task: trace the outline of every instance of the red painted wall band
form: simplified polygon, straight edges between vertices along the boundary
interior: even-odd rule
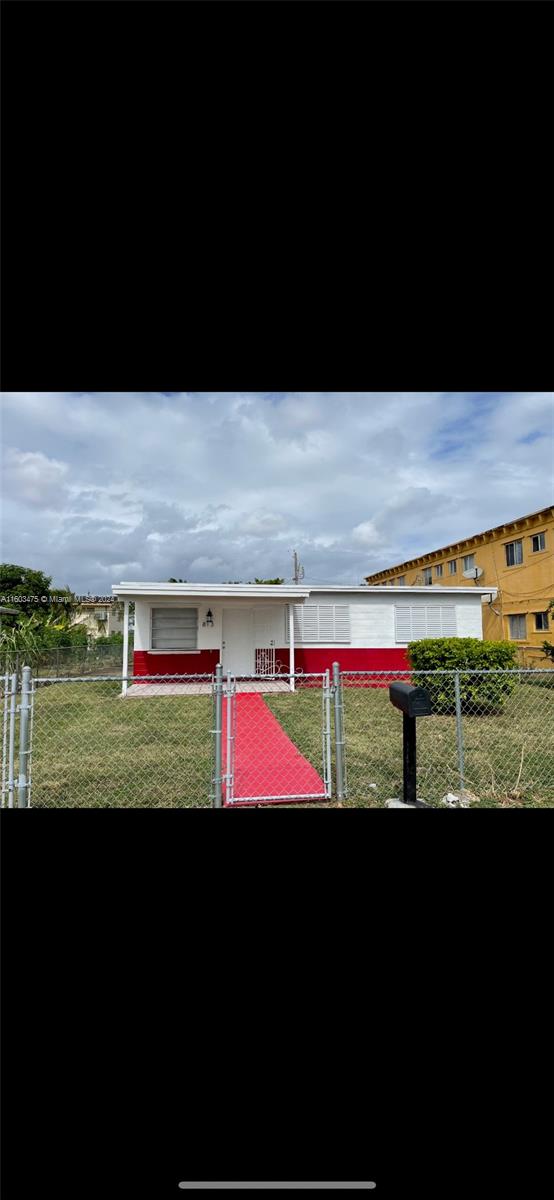
[[[339,661],[342,671],[394,671],[410,669],[406,651],[402,648],[296,648],[295,653],[295,670],[319,673],[331,668],[334,661]],[[201,674],[213,672],[220,659],[220,650],[212,649],[189,655],[171,654],[152,654],[146,651],[134,651],[134,675],[163,674]],[[285,670],[289,670],[289,648],[276,648],[275,657]]]

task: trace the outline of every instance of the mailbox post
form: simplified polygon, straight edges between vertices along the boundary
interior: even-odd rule
[[[410,685],[402,682],[389,685],[389,698],[392,704],[403,713],[403,803],[411,806],[426,808],[431,806],[416,798],[416,719],[421,716],[431,715],[431,704],[429,695],[424,688]]]

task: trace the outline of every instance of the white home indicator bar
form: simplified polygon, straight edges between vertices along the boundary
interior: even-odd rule
[[[179,1182],[179,1188],[184,1189],[277,1189],[281,1190],[296,1189],[372,1189],[376,1188],[376,1183],[371,1181],[360,1182],[256,1182]]]

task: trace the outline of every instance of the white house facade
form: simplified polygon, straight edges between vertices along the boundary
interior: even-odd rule
[[[344,670],[400,670],[409,666],[405,649],[410,641],[428,637],[482,637],[482,606],[496,597],[496,589],[434,586],[419,587],[263,585],[230,584],[226,585],[123,582],[112,587],[113,595],[124,601],[124,675],[128,674],[127,644],[129,603],[134,602],[135,616],[133,671],[135,677],[158,674],[211,674],[220,661],[225,672],[242,675],[325,671],[336,660]]]

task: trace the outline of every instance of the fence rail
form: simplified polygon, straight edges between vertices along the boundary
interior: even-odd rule
[[[72,676],[31,675],[29,668],[0,676],[2,692],[2,807],[229,807],[272,802],[383,808],[386,800],[402,796],[402,717],[389,701],[388,685],[396,679],[409,678],[425,687],[431,697],[432,715],[418,719],[417,796],[440,808],[450,794],[470,807],[554,807],[554,671],[530,668],[454,671],[342,671],[336,663],[332,673],[281,673],[223,677],[223,672],[126,677],[126,695],[120,673]]]

